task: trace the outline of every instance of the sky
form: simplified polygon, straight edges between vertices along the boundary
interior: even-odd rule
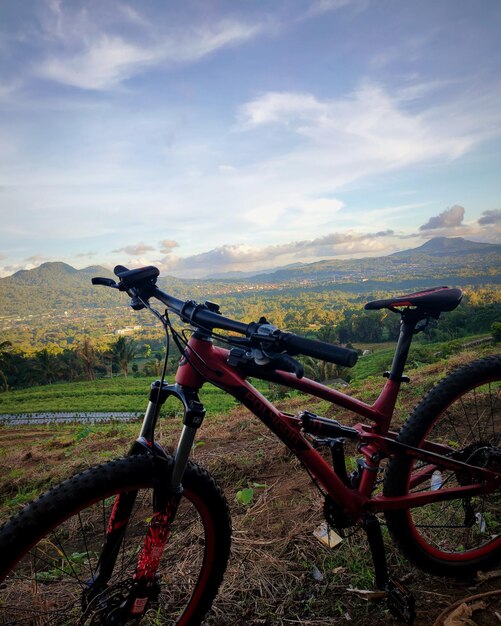
[[[250,271],[324,259],[383,255],[417,246],[436,236],[464,237],[476,241],[501,242],[501,3],[497,0],[287,0],[197,0],[22,0],[2,0],[0,7],[0,276],[35,267],[46,261],[63,261],[78,268],[94,265],[156,265],[165,273],[190,278],[231,271]]]

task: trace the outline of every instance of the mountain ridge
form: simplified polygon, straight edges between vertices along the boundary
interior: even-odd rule
[[[295,264],[271,271],[238,278],[182,279],[164,275],[159,277],[159,286],[180,298],[210,299],[231,296],[240,298],[252,292],[279,292],[341,289],[368,293],[376,288],[388,291],[406,288],[411,284],[417,287],[449,283],[458,286],[470,284],[499,283],[501,275],[501,245],[473,242],[460,238],[434,238],[419,247],[381,257],[340,260],[324,260],[306,264]],[[113,277],[112,271],[97,265],[76,269],[64,262],[47,262],[31,270],[21,270],[10,276],[0,279],[0,316],[12,316],[53,313],[81,308],[112,307],[125,304],[123,299],[117,301],[116,292],[92,285],[90,278],[97,275]]]
[[[450,238],[446,237],[437,237],[429,240],[417,248],[401,251],[394,253],[389,256],[400,257],[412,254],[425,254],[435,256],[453,256],[472,253],[483,252],[501,252],[501,244],[495,244],[476,242],[459,237]]]
[[[258,278],[281,273],[318,269],[322,270],[328,267],[340,267],[349,264],[397,258],[408,258],[412,256],[422,254],[430,256],[455,256],[467,254],[480,254],[501,253],[501,244],[496,244],[476,242],[459,237],[450,238],[446,237],[435,237],[416,248],[399,251],[380,257],[369,257],[349,259],[325,259],[308,263],[294,263],[282,266],[255,271],[233,271],[212,273],[198,279],[180,278],[169,276],[163,277],[188,284],[192,282],[235,281]],[[78,275],[101,275],[113,278],[113,273],[103,266],[93,265],[78,269],[62,261],[49,261],[41,264],[35,268],[26,270],[20,270],[8,276],[0,278],[0,282],[10,279],[14,282],[20,284],[37,284],[38,280],[46,277]]]

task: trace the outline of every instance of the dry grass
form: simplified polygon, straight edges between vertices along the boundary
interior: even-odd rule
[[[198,439],[204,443],[194,449],[194,460],[207,467],[222,486],[231,505],[233,518],[233,548],[228,570],[208,624],[212,626],[289,626],[330,626],[338,624],[386,626],[399,623],[388,614],[384,602],[368,602],[348,590],[352,588],[372,589],[372,569],[366,541],[360,532],[343,542],[334,550],[325,549],[311,534],[322,519],[322,500],[298,462],[259,422],[244,409],[238,408],[223,418],[207,419]],[[96,426],[84,437],[78,438],[77,426],[4,428],[0,430],[0,493],[3,515],[14,512],[29,498],[48,486],[88,466],[125,454],[139,426],[126,424],[122,426]],[[481,583],[482,592],[497,588],[498,579],[471,585],[430,577],[412,569],[388,542],[388,559],[395,574],[406,579],[416,596],[418,607],[417,626],[429,626],[446,606],[455,600],[475,593]],[[434,364],[413,373],[413,385],[406,387],[399,403],[397,422],[402,420],[422,392],[447,369],[475,355],[454,356],[448,364]],[[302,408],[330,413],[326,404],[318,401],[306,405],[303,399],[295,398],[280,402],[282,408],[294,412]],[[256,488],[253,502],[247,508],[235,500],[237,490],[254,483],[267,486]],[[157,438],[170,450],[175,442],[171,424],[160,422]],[[371,381],[363,394],[375,398],[382,381]],[[491,624],[486,617],[477,624]]]

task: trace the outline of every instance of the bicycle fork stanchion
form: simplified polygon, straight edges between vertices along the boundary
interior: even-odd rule
[[[183,491],[181,483],[197,431],[203,421],[205,410],[197,395],[197,391],[177,384],[171,385],[157,381],[151,385],[149,401],[139,437],[129,450],[129,455],[150,454],[154,455],[153,513],[143,545],[138,557],[136,570],[132,579],[132,586],[126,599],[122,602],[120,607],[110,607],[109,624],[124,624],[132,619],[137,620],[145,613],[149,600],[157,595],[159,591],[157,572],[160,561],[171,535],[171,527],[176,515]],[[112,575],[138,492],[131,492],[117,495],[108,523],[105,542],[102,549],[96,574],[89,583],[83,599],[84,610],[95,600],[106,586]],[[184,408],[184,423],[171,472],[165,472],[166,453],[154,440],[154,431],[162,406],[170,395],[180,400]]]
[[[137,493],[135,492],[117,494],[107,527],[105,540],[100,555],[96,572],[89,582],[83,598],[83,607],[88,606],[106,586],[112,574],[126,531],[135,502]],[[141,454],[154,451],[153,435],[161,408],[169,395],[168,385],[157,381],[151,385],[148,404],[138,440],[131,447],[129,455]],[[161,456],[165,458],[165,454],[161,448],[157,450]]]
[[[376,586],[381,590],[386,592],[387,605],[391,613],[400,620],[407,624],[413,624],[415,617],[415,600],[412,594],[403,584],[389,576],[385,550],[380,524],[378,518],[372,514],[368,514],[364,519],[362,524],[367,536],[375,569],[375,578]]]
[[[171,535],[171,530],[183,492],[182,480],[197,431],[205,415],[205,410],[198,397],[196,390],[186,389],[179,385],[167,385],[163,384],[158,396],[162,405],[168,395],[173,395],[181,401],[184,407],[184,424],[177,448],[170,477],[163,472],[155,471],[154,486],[154,511],[143,546],[138,558],[138,564],[133,578],[134,586],[124,606],[122,615],[127,618],[138,619],[146,612],[148,601],[158,593],[157,570]],[[154,403],[151,399],[145,418],[140,438],[155,449],[152,436],[160,407],[150,406]]]

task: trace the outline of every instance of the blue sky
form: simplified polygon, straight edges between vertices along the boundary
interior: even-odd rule
[[[191,277],[232,270],[248,271],[302,261],[385,254],[419,245],[434,236],[461,236],[479,241],[499,242],[501,218],[501,4],[496,0],[423,0],[413,3],[399,0],[224,1],[3,0],[0,11],[0,276],[56,259],[76,266],[155,263],[166,273]]]

